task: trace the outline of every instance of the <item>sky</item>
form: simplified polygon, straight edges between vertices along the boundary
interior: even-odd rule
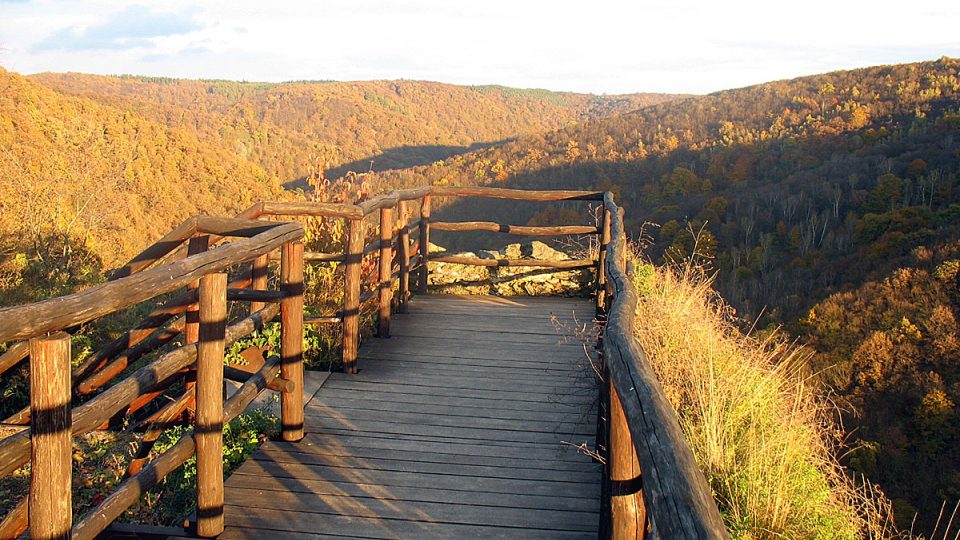
[[[0,0],[0,67],[25,74],[55,71],[257,81],[407,79],[613,94],[636,92],[702,93],[835,70],[960,56],[960,1],[730,0],[693,1],[535,0],[241,0],[194,2],[179,0],[120,2],[104,0]]]

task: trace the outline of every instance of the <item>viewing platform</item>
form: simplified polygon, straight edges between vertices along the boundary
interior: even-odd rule
[[[596,360],[592,344],[587,348],[574,330],[592,321],[594,306],[586,299],[417,296],[410,302],[409,313],[393,318],[390,339],[369,341],[360,346],[358,375],[334,373],[306,404],[304,439],[298,443],[267,442],[226,481],[226,530],[220,538],[318,538],[330,535],[371,538],[597,538],[599,520],[602,466],[577,448],[593,448],[597,429],[598,377],[591,364]]]
[[[610,192],[521,190],[490,187],[427,186],[383,194],[357,204],[263,201],[233,217],[191,216],[97,285],[60,297],[0,310],[0,373],[29,362],[30,404],[2,421],[13,430],[0,440],[0,478],[30,465],[30,494],[14,498],[0,524],[0,539],[28,533],[35,539],[156,538],[509,538],[722,539],[728,537],[718,507],[652,367],[634,337],[638,301],[621,210]],[[578,270],[584,272],[587,298],[431,295],[430,275],[440,264],[509,268],[497,278]],[[430,252],[430,230],[573,238],[584,245],[580,259],[549,260],[486,251],[483,257]],[[115,431],[131,439],[131,451],[121,479],[93,506],[77,511],[73,500],[75,467],[99,467],[72,453],[74,438],[98,431]],[[540,226],[477,221],[440,221],[431,216],[435,198],[449,203],[463,197],[578,207],[588,223]],[[196,511],[183,526],[159,527],[115,523],[151,489],[195,456]],[[279,394],[279,439],[265,443],[224,482],[224,427],[267,390]],[[340,342],[340,367],[316,391],[305,392],[304,328],[319,325]],[[74,358],[71,336],[93,321],[147,305],[150,313],[90,354]],[[342,238],[328,243],[329,252],[310,251],[303,223],[316,218],[341,224]],[[328,265],[336,279],[323,291],[307,291],[305,265]],[[225,364],[226,351],[235,345],[262,361],[245,371]],[[154,446],[169,429],[178,429],[176,441],[161,451]],[[319,292],[327,296],[321,307],[303,305]],[[224,400],[228,379],[236,390]]]

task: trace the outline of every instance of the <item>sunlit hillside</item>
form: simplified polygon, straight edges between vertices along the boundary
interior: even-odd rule
[[[603,96],[490,86],[467,87],[423,81],[405,81],[252,83],[47,73],[31,78],[62,93],[83,96],[122,108],[135,108],[162,124],[196,131],[201,139],[228,149],[243,159],[252,160],[287,183],[303,177],[317,164],[332,169],[332,176],[351,170],[360,172],[426,164],[467,150],[475,145],[490,144],[520,136],[552,130],[582,121],[623,113],[676,97],[663,94],[634,94],[619,96]]]
[[[436,184],[475,184],[551,188],[593,188],[614,190],[627,208],[630,234],[653,241],[649,254],[656,262],[669,263],[695,257],[716,272],[716,288],[741,316],[744,329],[782,325],[815,348],[811,368],[836,396],[852,450],[848,465],[879,482],[893,498],[901,525],[907,526],[918,509],[920,530],[931,530],[943,500],[951,507],[960,493],[960,469],[953,453],[960,431],[960,376],[955,363],[960,305],[953,291],[960,229],[960,60],[944,58],[934,62],[866,68],[775,82],[681,100],[514,141],[427,166],[385,175],[386,184],[423,176]],[[537,214],[505,216],[494,203],[449,208],[462,218],[543,223],[565,217],[562,206]]]

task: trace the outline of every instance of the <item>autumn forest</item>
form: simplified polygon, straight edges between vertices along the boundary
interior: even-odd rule
[[[433,185],[610,190],[627,210],[627,229],[653,265],[678,265],[693,261],[711,274],[716,291],[734,308],[740,329],[760,338],[779,329],[804,346],[807,377],[834,403],[844,443],[841,461],[848,473],[874,481],[891,500],[898,526],[930,530],[943,504],[952,509],[960,494],[960,61],[945,57],[935,61],[835,72],[695,96],[664,94],[595,95],[401,80],[360,82],[301,81],[278,84],[54,73],[25,76],[0,69],[0,307],[25,303],[89,286],[187,217],[201,213],[232,215],[258,200],[310,198],[316,184],[341,178],[358,186],[357,197],[393,188]],[[561,203],[519,214],[493,202],[440,207],[439,214],[525,225],[571,224],[572,211]],[[23,391],[16,381],[2,380],[3,399]]]

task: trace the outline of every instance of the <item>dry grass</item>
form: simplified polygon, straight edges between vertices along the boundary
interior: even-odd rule
[[[871,486],[851,480],[837,463],[836,454],[840,434],[827,401],[818,397],[808,377],[804,375],[805,350],[776,336],[760,340],[743,334],[735,324],[733,312],[713,290],[705,273],[689,265],[677,268],[660,268],[638,264],[634,278],[642,297],[638,311],[636,334],[660,378],[670,400],[680,414],[682,426],[699,464],[706,474],[732,535],[738,538],[882,538],[897,536],[889,519],[889,502]]]

